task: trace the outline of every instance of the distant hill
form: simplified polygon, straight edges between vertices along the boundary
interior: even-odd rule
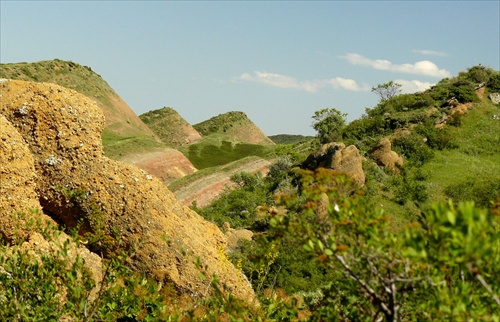
[[[194,128],[204,137],[214,134],[222,134],[236,141],[252,144],[267,145],[274,145],[274,142],[270,139],[249,119],[245,113],[237,111],[232,111],[222,114],[221,114],[203,122],[193,125]]]
[[[89,67],[85,66],[69,61],[56,59],[31,63],[21,62],[23,63],[0,64],[0,78],[4,78],[29,81],[54,83],[70,89],[75,90],[96,101],[98,105],[104,112],[106,120],[106,130],[102,135],[112,134],[121,137],[143,136],[152,138],[157,140],[156,136],[139,118],[132,110],[101,76],[96,73]]]
[[[150,111],[139,116],[140,119],[164,142],[173,147],[177,147],[187,145],[199,141],[202,137],[194,128],[171,107],[166,107],[159,109]]]

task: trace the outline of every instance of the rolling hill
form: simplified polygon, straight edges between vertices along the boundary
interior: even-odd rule
[[[274,142],[267,137],[248,117],[244,112],[235,111],[231,111],[211,118],[203,122],[193,125],[194,128],[204,137],[214,134],[223,135],[237,141],[251,144],[268,145],[274,145]]]
[[[165,181],[170,181],[196,171],[195,167],[178,151],[161,141],[159,137],[145,124],[141,120],[126,103],[111,87],[104,79],[90,68],[73,62],[56,59],[31,63],[0,64],[0,78],[52,83],[74,90],[94,100],[103,111],[105,116],[106,125],[102,135],[102,139],[106,155],[113,159],[132,163],[147,171],[155,174]]]
[[[165,107],[160,109],[150,111],[139,116],[140,119],[165,143],[174,147],[184,146],[199,141],[202,137],[190,124],[171,107]]]

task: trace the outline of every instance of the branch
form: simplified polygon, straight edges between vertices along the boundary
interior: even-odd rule
[[[479,273],[476,277],[478,280],[489,293],[490,293],[497,304],[499,307],[500,305],[500,298],[497,296],[489,285],[483,278]]]
[[[483,278],[479,273],[477,269],[473,267],[472,263],[468,263],[466,266],[470,272],[474,275],[486,290],[490,293],[497,304],[499,307],[500,305],[500,301],[499,297],[495,294],[493,290],[489,285]]]
[[[374,299],[377,303],[379,303],[381,308],[384,312],[386,316],[392,316],[393,312],[389,309],[384,301],[379,296],[366,282],[361,279],[354,273],[350,267],[345,261],[343,257],[337,254],[334,254],[335,258],[338,260],[348,273],[347,275],[361,285],[365,291],[369,293]]]

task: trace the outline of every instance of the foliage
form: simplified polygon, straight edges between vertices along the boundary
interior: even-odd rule
[[[446,79],[448,78],[442,80],[436,85],[430,88],[428,92],[431,96],[436,102],[444,102],[454,97],[461,103],[478,102],[479,100],[475,91],[476,84],[466,79]]]
[[[101,276],[98,281],[86,267],[83,258],[74,255],[77,239],[73,242],[68,238],[61,238],[60,233],[55,227],[48,226],[42,230],[40,223],[34,223],[40,232],[52,246],[47,249],[29,250],[20,243],[13,246],[6,244],[0,244],[0,309],[3,319],[10,321],[55,321],[63,319],[74,319],[80,321],[114,321],[125,318],[140,321],[158,321],[166,319],[165,292],[161,284],[147,278],[124,265],[127,259],[134,254],[121,253],[112,259],[102,259]]]
[[[485,178],[469,177],[464,179],[462,182],[450,185],[445,188],[445,193],[456,202],[474,201],[477,206],[485,208],[491,207],[496,198],[500,197],[500,177],[492,178]]]
[[[487,86],[490,92],[500,92],[500,72],[497,72],[491,76],[487,84]]]
[[[347,114],[340,111],[334,108],[325,108],[318,111],[316,111],[312,117],[314,120],[312,127],[317,131],[319,140],[322,144],[333,142],[341,138],[341,131],[345,126]]]
[[[316,256],[318,262],[343,275],[343,279],[331,280],[329,285],[321,289],[324,298],[315,303],[309,302],[310,308],[316,318],[327,320],[374,320],[382,316],[389,321],[412,319],[422,320],[445,319],[458,320],[477,319],[498,319],[500,286],[494,281],[500,272],[500,252],[499,217],[478,209],[471,204],[461,204],[456,208],[451,204],[436,205],[422,217],[421,224],[415,222],[398,235],[388,229],[388,217],[368,203],[362,193],[345,178],[329,171],[320,170],[315,172],[304,172],[301,183],[304,200],[298,205],[294,196],[285,196],[280,200],[287,206],[288,214],[277,214],[270,219],[273,229],[283,235],[290,234],[303,243],[305,250]]]
[[[402,85],[394,82],[395,81],[390,81],[388,82],[383,84],[379,84],[375,87],[372,87],[371,91],[377,94],[381,99],[381,101],[384,101],[391,98],[397,96],[400,92],[401,94],[401,89]]]
[[[404,205],[408,201],[412,201],[416,203],[421,203],[425,202],[428,198],[427,188],[426,187],[422,180],[421,172],[417,170],[414,172],[403,166],[401,175],[393,176],[391,182],[390,180],[390,185],[393,189],[394,193],[394,199],[398,204]]]
[[[412,162],[416,165],[422,165],[434,157],[434,153],[430,147],[426,143],[425,137],[419,134],[412,132],[412,133],[398,137],[393,140],[392,145],[393,149],[406,159]]]
[[[267,203],[267,195],[263,179],[261,174],[239,173],[232,176],[231,179],[239,185],[240,189],[229,189],[225,191],[221,197],[205,208],[194,208],[200,215],[221,227],[226,221],[234,228],[249,227],[253,225],[256,219],[257,211],[257,206]]]

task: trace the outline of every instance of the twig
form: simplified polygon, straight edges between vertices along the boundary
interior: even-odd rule
[[[497,296],[489,285],[483,278],[480,274],[477,274],[476,277],[478,280],[489,293],[491,294],[498,306],[500,306],[500,298]]]

